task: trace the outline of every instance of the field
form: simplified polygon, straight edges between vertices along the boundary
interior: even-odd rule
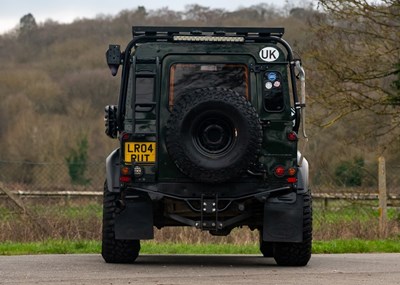
[[[0,200],[0,242],[10,241],[15,242],[27,242],[49,240],[47,239],[76,241],[89,240],[100,240],[101,234],[102,204],[100,195],[93,197],[81,197],[77,198],[71,197],[26,198],[22,200],[29,214],[23,212],[8,199],[3,196]],[[314,241],[346,240],[350,239],[375,240],[380,239],[379,228],[379,214],[377,201],[349,200],[336,200],[314,199],[313,204],[314,213],[313,217]],[[155,229],[155,241],[159,243],[202,244],[224,244],[253,246],[257,244],[259,236],[258,231],[251,231],[247,228],[233,230],[228,237],[216,237],[192,228],[184,227],[180,228],[166,228],[159,230]],[[386,237],[393,239],[399,238],[400,216],[399,207],[388,207],[388,224]]]

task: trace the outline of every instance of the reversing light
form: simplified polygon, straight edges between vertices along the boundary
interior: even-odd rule
[[[144,170],[141,166],[137,165],[135,167],[134,165],[133,172],[134,176],[137,178],[139,178],[143,176],[144,174]]]
[[[279,177],[283,177],[284,176],[286,171],[284,167],[282,166],[277,166],[274,170],[274,172],[275,176]]]

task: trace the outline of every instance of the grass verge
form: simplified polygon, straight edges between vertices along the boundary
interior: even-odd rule
[[[89,253],[101,253],[101,245],[99,241],[77,241],[55,240],[48,240],[41,242],[22,243],[10,242],[4,242],[0,243],[0,255],[15,255],[38,254],[66,254]],[[165,243],[159,243],[152,241],[142,242],[141,254],[146,254],[259,254],[258,245],[244,245],[222,244],[187,244]],[[341,253],[400,253],[400,239],[380,240],[359,240],[355,239],[352,240],[313,241],[313,253],[316,254],[326,253],[330,254]]]

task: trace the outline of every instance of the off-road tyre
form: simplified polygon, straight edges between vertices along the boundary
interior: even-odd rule
[[[169,154],[180,171],[196,181],[210,183],[221,183],[237,176],[257,161],[257,156],[261,148],[262,136],[262,129],[257,112],[248,100],[243,96],[232,90],[223,88],[204,88],[190,91],[178,97],[174,103],[173,109],[166,125],[166,144]]]
[[[104,259],[107,263],[133,263],[139,255],[140,247],[140,240],[119,240],[115,239],[115,231],[114,227],[115,223],[115,216],[117,208],[116,206],[116,202],[118,198],[118,193],[113,193],[108,191],[106,182],[104,187],[103,206],[103,215],[102,238],[102,255]]]
[[[303,242],[299,243],[283,243],[285,242],[274,243],[273,256],[278,265],[283,266],[306,266],[311,257],[312,243],[312,202],[310,192],[306,192],[308,193],[303,194],[303,202],[304,200],[303,209]]]

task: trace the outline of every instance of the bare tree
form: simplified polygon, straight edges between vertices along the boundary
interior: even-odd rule
[[[311,73],[311,87],[314,94],[311,98],[315,108],[325,109],[319,113],[316,122],[325,127],[344,119],[352,119],[359,120],[359,125],[368,136],[386,138],[382,142],[387,143],[387,138],[397,138],[400,132],[400,2],[396,0],[385,0],[377,4],[364,0],[319,0],[320,7],[326,12],[325,16],[313,21],[314,37],[310,42],[309,60],[314,64]]]

